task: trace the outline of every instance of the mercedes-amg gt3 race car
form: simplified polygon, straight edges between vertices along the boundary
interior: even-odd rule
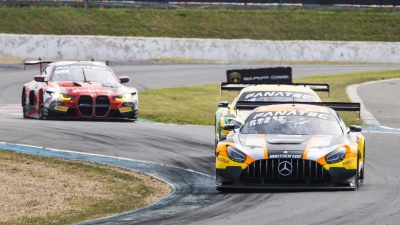
[[[130,82],[128,76],[122,76],[117,78],[113,71],[108,66],[108,62],[82,61],[43,61],[39,59],[38,61],[25,61],[23,67],[27,65],[40,65],[41,74],[34,76],[34,80],[23,85],[22,94],[23,118],[54,119],[98,119],[107,120],[114,119],[136,121],[138,113],[138,93],[135,88],[122,86],[122,83]],[[46,65],[42,71],[42,64]]]
[[[321,102],[321,100],[315,91],[319,91],[330,92],[329,84],[303,83],[292,83],[292,71],[291,67],[275,67],[271,68],[246,69],[236,70],[227,70],[227,82],[221,82],[220,92],[221,96],[223,90],[234,91],[240,91],[230,104],[226,101],[219,102],[215,117],[215,143],[224,140],[229,131],[223,129],[223,126],[230,123],[235,124],[237,128],[242,124],[244,120],[251,111],[246,109],[238,110],[236,106],[239,101],[248,101],[252,102],[265,101],[272,101],[291,102],[295,101],[300,102]]]
[[[244,102],[243,107],[252,108],[256,107],[247,118],[244,124],[236,130],[233,124],[226,124],[224,129],[232,131],[224,141],[219,142],[216,151],[216,189],[222,191],[228,191],[234,189],[301,189],[310,188],[317,189],[336,188],[351,189],[355,190],[360,186],[364,178],[365,150],[365,142],[364,137],[361,133],[361,127],[352,125],[348,128],[334,109],[346,111],[359,111],[359,103],[299,103],[270,105],[257,107],[254,103]]]

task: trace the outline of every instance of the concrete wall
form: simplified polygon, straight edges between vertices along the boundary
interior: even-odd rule
[[[352,42],[330,41],[272,41],[205,39],[154,38],[130,37],[88,36],[68,36],[0,34],[0,57],[7,56],[26,58],[34,58],[41,57],[45,59],[89,59],[93,57],[97,60],[144,60],[162,58],[178,58],[212,60],[259,60],[278,61],[282,60],[289,61],[325,61],[348,62],[367,62],[400,63],[400,42]]]

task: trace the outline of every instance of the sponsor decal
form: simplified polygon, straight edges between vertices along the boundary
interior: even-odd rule
[[[251,120],[250,123],[250,127],[263,124],[267,124],[270,123],[271,119],[271,117],[265,117],[267,118],[262,118],[255,120]]]
[[[69,74],[70,72],[71,71],[66,69],[64,70],[57,70],[53,73],[56,74]]]
[[[264,92],[260,92],[248,93],[245,97],[244,101],[249,100],[254,98],[267,97],[289,97],[301,99],[308,100],[310,101],[314,99],[311,95],[301,94],[303,93],[291,92],[278,92],[270,91],[266,91]]]
[[[352,163],[356,160],[352,159],[351,159],[346,161],[345,161],[341,164],[346,165]]]
[[[228,164],[230,161],[226,159],[218,157],[217,160],[224,163]]]
[[[240,83],[241,79],[241,74],[238,72],[235,72],[231,73],[228,75],[229,79],[230,82],[233,83]]]
[[[131,107],[122,107],[124,108],[120,108],[119,110],[121,113],[130,112],[131,111]]]
[[[244,77],[244,79],[242,80],[247,81],[252,81],[257,80],[259,81],[264,80],[268,80],[271,78],[268,76],[260,76],[256,77]]]
[[[255,120],[258,118],[272,117],[275,116],[302,116],[313,117],[323,119],[329,119],[329,114],[322,113],[318,112],[306,111],[274,111],[276,112],[271,112],[259,113],[255,114],[253,118]]]
[[[229,130],[222,130],[221,134],[226,136],[231,132]]]
[[[270,78],[271,76],[271,80],[287,79],[290,79],[290,75],[271,75]]]
[[[254,81],[271,80],[275,80],[290,79],[290,76],[288,75],[268,75],[264,76],[260,76],[248,77],[244,77],[243,80],[246,81]]]
[[[60,66],[55,68],[55,73],[58,73],[56,72],[66,70],[73,69],[87,69],[98,70],[105,71],[108,69],[105,67],[96,66],[86,65],[71,65],[69,66]]]
[[[308,111],[275,111],[277,112],[272,112],[258,113],[254,114],[253,119],[254,120],[250,120],[249,125],[251,127],[270,123],[271,122],[271,118],[275,116],[302,116],[311,117],[328,120],[330,116],[331,115],[323,113]]]
[[[306,140],[304,139],[288,139],[278,138],[275,138],[271,139],[271,142],[303,142]]]
[[[109,93],[113,93],[113,91],[109,90],[93,89],[75,89],[77,90],[72,90],[73,93],[86,92],[100,92]]]
[[[278,166],[278,170],[279,174],[283,176],[287,176],[291,174],[292,172],[293,167],[291,163],[288,161],[282,161]]]
[[[268,157],[271,159],[301,159],[302,157],[302,155],[294,154],[296,155],[288,154],[272,154]]]
[[[55,106],[54,109],[60,111],[67,112],[68,108],[69,107],[59,106]]]

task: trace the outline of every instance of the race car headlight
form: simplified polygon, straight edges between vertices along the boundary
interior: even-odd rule
[[[71,95],[56,92],[52,92],[48,91],[46,92],[49,93],[52,97],[54,99],[69,100],[71,100],[75,97],[73,96],[69,96]]]
[[[231,146],[228,146],[227,149],[228,156],[231,160],[236,162],[243,163],[246,159],[246,155],[244,153],[237,149]]]
[[[331,164],[339,162],[343,160],[346,154],[346,149],[345,147],[341,147],[331,152],[327,155],[325,159],[328,164]]]
[[[75,97],[73,96],[71,96],[67,94],[60,93],[60,98],[63,100],[71,100]]]
[[[129,94],[124,94],[112,97],[116,100],[129,100],[133,98],[133,96],[137,93],[127,93]]]

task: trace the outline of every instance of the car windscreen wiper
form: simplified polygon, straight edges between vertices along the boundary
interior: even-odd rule
[[[84,69],[82,67],[82,70],[84,78],[84,82],[86,82],[90,83],[90,81],[87,81],[86,78]]]

